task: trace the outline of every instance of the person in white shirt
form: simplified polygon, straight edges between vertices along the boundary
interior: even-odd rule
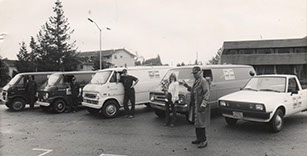
[[[179,84],[177,80],[176,75],[173,73],[172,73],[169,78],[169,85],[166,94],[166,98],[165,109],[166,107],[165,116],[166,114],[165,121],[165,125],[167,126],[174,127],[174,123],[176,119],[176,111],[175,102],[178,101],[179,97]],[[172,116],[170,116],[170,111],[172,114]]]

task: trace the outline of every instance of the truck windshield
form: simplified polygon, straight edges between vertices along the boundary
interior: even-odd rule
[[[14,75],[14,78],[10,80],[11,81],[7,84],[12,85],[13,85],[17,83],[17,82],[20,78],[21,76],[20,75],[16,75],[15,77]]]
[[[104,72],[99,72],[95,74],[90,83],[93,84],[102,84],[106,83],[108,79],[111,74],[112,71],[102,71]]]
[[[189,68],[187,69],[182,68],[184,69],[177,68],[179,69],[173,69],[169,70],[163,78],[162,81],[166,81],[165,80],[169,81],[169,77],[173,72],[176,76],[178,81],[183,80],[190,84],[191,83],[195,82],[194,81],[194,78],[192,74],[191,75],[192,69]]]
[[[54,74],[50,75],[49,79],[48,77],[47,85],[55,85],[57,82],[61,77],[61,75],[59,74]]]
[[[246,85],[244,88],[244,90],[248,90],[263,91],[281,92],[285,92],[286,84],[286,78],[280,77],[253,77]]]

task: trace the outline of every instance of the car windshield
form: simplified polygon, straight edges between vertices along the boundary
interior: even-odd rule
[[[188,68],[187,69],[183,68],[182,69],[180,68],[176,68],[178,69],[173,69],[169,70],[163,78],[162,81],[169,80],[169,76],[173,73],[176,75],[177,79],[179,82],[184,80],[186,82],[189,84],[193,83],[194,82],[194,78],[192,74],[191,75],[192,69]]]
[[[102,71],[104,72],[99,72],[95,74],[90,83],[93,84],[102,84],[106,83],[112,71]]]
[[[47,85],[55,85],[57,82],[61,77],[61,75],[59,74],[54,74],[50,75],[49,79],[48,77]]]
[[[253,77],[246,85],[244,88],[244,90],[248,90],[263,91],[281,92],[285,92],[286,84],[286,78],[282,77]]]
[[[15,75],[17,76],[14,76],[14,78],[10,80],[11,81],[7,84],[12,85],[13,85],[17,83],[17,82],[21,76],[19,75]]]

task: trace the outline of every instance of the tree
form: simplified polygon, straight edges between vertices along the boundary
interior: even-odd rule
[[[151,66],[158,65],[162,65],[161,59],[159,55],[158,54],[156,58],[152,58],[144,61],[146,62],[143,63],[143,65],[153,65]]]
[[[32,56],[27,50],[25,42],[23,42],[19,45],[21,45],[19,52],[19,54],[17,54],[18,61],[17,61],[15,65],[16,65],[17,70],[20,72],[29,72],[33,71],[33,64],[31,58]]]
[[[220,48],[215,56],[211,58],[213,59],[209,60],[209,63],[207,64],[220,64],[222,52],[223,52],[222,48]]]
[[[4,63],[2,58],[0,55],[0,87],[2,87],[8,82],[10,78],[9,76],[9,72],[8,68]]]
[[[37,43],[32,36],[31,39],[30,46],[31,52],[26,54],[23,50],[21,56],[29,55],[27,58],[33,62],[31,67],[33,71],[66,71],[75,70],[78,63],[76,53],[75,45],[75,41],[68,43],[70,36],[73,32],[70,28],[68,20],[64,15],[63,6],[60,0],[55,1],[55,7],[53,7],[54,16],[49,17],[49,21],[44,24],[41,29],[37,35]],[[25,49],[24,45],[19,49]]]

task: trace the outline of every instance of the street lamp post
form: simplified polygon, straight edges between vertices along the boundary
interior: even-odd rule
[[[100,47],[99,56],[99,60],[100,66],[99,64],[100,69],[99,67],[100,71],[102,68],[102,58],[101,54],[102,56],[101,51],[102,53],[101,48],[101,31],[102,31],[95,21],[91,20],[93,19],[88,18],[88,20],[96,25],[99,30],[100,36]]]

